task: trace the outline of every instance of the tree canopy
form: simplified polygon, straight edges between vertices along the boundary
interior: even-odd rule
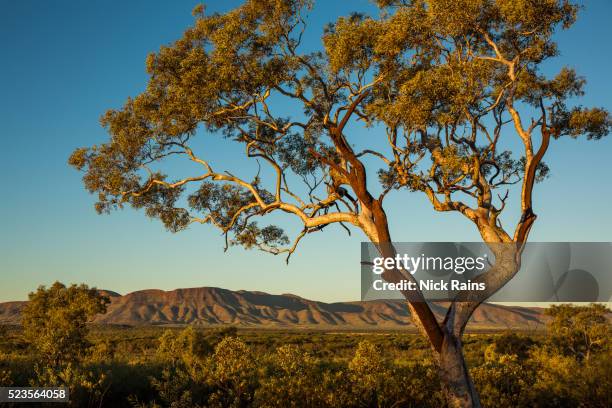
[[[384,196],[391,190],[423,191],[438,211],[458,211],[475,222],[487,241],[524,240],[533,220],[531,193],[534,181],[544,179],[549,169],[541,160],[552,138],[571,137],[599,138],[607,134],[611,121],[605,109],[569,105],[569,100],[581,95],[585,80],[570,68],[563,68],[554,78],[542,75],[540,63],[559,54],[552,36],[557,26],[568,28],[575,20],[578,7],[568,1],[440,1],[379,1],[381,16],[350,15],[329,25],[322,37],[324,50],[309,53],[299,52],[309,1],[252,0],[224,14],[206,15],[202,6],[195,9],[195,22],[178,41],[147,57],[149,84],[143,93],[127,100],[123,108],[110,110],[101,118],[111,137],[107,143],[74,151],[69,163],[85,172],[85,187],[98,194],[97,210],[104,213],[128,204],[160,219],[169,230],[178,231],[195,222],[213,224],[230,236],[231,242],[278,253],[289,239],[278,226],[261,227],[252,219],[278,210],[298,216],[305,226],[299,237],[331,223],[346,223],[362,228],[375,243],[387,240],[389,232],[378,226]],[[214,170],[206,158],[189,147],[201,127],[243,145],[247,156],[268,164],[277,173],[274,180],[238,178],[230,170]],[[496,222],[508,196],[493,192],[522,181],[522,218],[513,235]],[[387,148],[356,151],[345,126],[354,118],[373,128],[374,147],[385,141]],[[202,166],[201,174],[172,180],[161,166],[172,156],[181,156]],[[523,152],[500,150],[502,136],[521,138]],[[283,98],[300,105],[303,112],[290,117],[277,113],[284,106]],[[374,171],[382,189],[379,195],[366,181],[368,171]],[[377,169],[365,169],[365,156],[381,159]],[[348,188],[355,197],[355,201],[347,199]]]
[[[48,362],[51,366],[56,367],[62,364],[78,360],[86,350],[88,344],[86,336],[88,330],[86,324],[98,314],[106,312],[106,307],[110,302],[109,298],[100,294],[95,288],[90,288],[83,284],[66,286],[60,282],[56,282],[48,288],[40,286],[36,292],[30,293],[28,302],[24,308],[22,320],[25,338],[33,345],[42,360]]]
[[[609,315],[610,311],[607,306],[600,304],[592,304],[588,306],[577,306],[569,304],[564,304],[560,305],[552,305],[545,313],[551,317],[548,328],[552,343],[563,352],[568,352],[572,354],[576,357],[588,361],[592,353],[597,350],[604,349],[609,345],[610,331]]]

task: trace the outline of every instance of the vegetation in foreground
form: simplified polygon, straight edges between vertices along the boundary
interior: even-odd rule
[[[240,330],[233,328],[92,327],[85,324],[94,314],[105,311],[107,300],[84,285],[67,287],[57,282],[49,289],[42,287],[30,296],[31,301],[24,312],[23,327],[0,327],[0,386],[66,386],[70,388],[72,406],[205,407],[438,407],[445,406],[435,355],[421,336],[403,333],[342,333]],[[606,315],[609,311],[602,305],[578,306],[562,305],[550,308],[547,313],[552,317],[545,334],[505,333],[465,335],[465,348],[470,370],[485,406],[504,407],[605,407],[612,398],[612,355],[609,342],[610,325]]]

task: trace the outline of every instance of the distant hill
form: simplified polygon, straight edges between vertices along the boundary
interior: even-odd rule
[[[414,329],[408,309],[403,301],[395,300],[385,300],[327,303],[309,300],[290,294],[277,295],[251,291],[234,291],[212,287],[202,287],[167,291],[150,289],[133,292],[122,296],[112,291],[103,291],[112,301],[106,314],[98,316],[95,321],[101,324],[146,325],[172,325],[193,324],[206,326],[228,324],[242,327],[267,328],[374,329]],[[469,324],[468,329],[536,329],[544,324],[543,309],[483,304],[476,310]],[[19,324],[20,313],[26,302],[0,302],[0,324]],[[434,304],[434,311],[439,318],[443,317],[446,308],[441,304]]]

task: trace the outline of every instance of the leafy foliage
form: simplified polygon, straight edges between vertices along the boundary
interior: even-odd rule
[[[114,352],[103,360],[88,353],[77,362],[67,364],[59,369],[40,364],[35,350],[21,348],[19,340],[22,328],[6,328],[7,336],[0,359],[0,382],[4,385],[69,385],[74,406],[208,407],[212,405],[270,407],[440,407],[444,406],[435,356],[427,342],[417,335],[405,333],[341,333],[245,330],[230,328],[199,328],[190,326],[185,328],[136,327],[132,328],[95,327],[87,338],[97,348],[99,344],[113,344]],[[485,407],[606,407],[610,398],[612,371],[609,341],[605,341],[602,347],[592,348],[590,360],[560,345],[556,337],[555,320],[551,318],[546,333],[469,334],[465,343],[470,370]],[[597,315],[602,308],[595,306],[563,306],[563,314],[573,316],[587,312]],[[584,327],[591,329],[601,325],[596,319],[586,319]]]
[[[344,222],[362,229],[373,241],[383,241],[381,220],[365,220],[390,190],[407,189],[426,193],[437,211],[459,211],[475,222],[486,240],[525,240],[531,221],[530,193],[534,182],[542,181],[550,170],[542,160],[548,141],[538,147],[532,137],[539,130],[543,140],[565,136],[599,139],[607,134],[612,123],[605,109],[569,105],[572,99],[581,96],[586,81],[568,66],[549,79],[540,70],[541,63],[559,54],[553,36],[557,27],[568,28],[575,22],[579,7],[568,0],[525,1],[445,0],[378,1],[380,16],[356,14],[340,18],[325,29],[321,51],[303,52],[300,47],[312,3],[306,0],[250,0],[224,14],[207,15],[204,7],[194,10],[195,22],[179,40],[148,56],[146,65],[150,78],[146,90],[119,109],[111,109],[100,120],[110,133],[110,140],[102,145],[76,149],[68,163],[84,172],[84,187],[98,195],[97,211],[106,212],[128,204],[161,221],[170,231],[180,231],[194,222],[213,224],[231,237],[227,242],[276,253],[295,251],[279,226],[261,227],[252,219],[278,210],[295,215],[305,224],[297,240],[331,223]],[[276,176],[262,181],[259,171],[252,180],[216,170],[192,148],[200,128],[244,146],[245,155],[269,166]],[[523,181],[523,218],[513,238],[496,222],[507,199],[492,192]],[[344,129],[351,119],[358,119],[377,132],[386,129],[388,146],[381,148],[379,141],[366,142],[363,152],[357,151]],[[165,162],[180,157],[200,165],[204,172],[187,178],[172,178],[162,170]],[[380,157],[382,168],[375,169],[384,192],[378,199],[365,183],[364,156]],[[524,145],[523,152],[502,149],[507,128],[512,126]],[[293,117],[278,114],[279,107],[293,107]],[[346,201],[349,187],[357,201]],[[367,224],[377,221],[377,233]]]
[[[106,312],[106,307],[110,300],[105,296],[100,295],[96,288],[91,289],[85,285],[72,285],[68,287],[56,281],[49,289],[41,285],[36,292],[30,293],[28,302],[23,311],[22,323],[24,327],[24,336],[36,350],[39,354],[41,360],[49,362],[51,366],[59,366],[63,364],[77,361],[83,356],[89,345],[86,339],[87,329],[86,323],[98,314]]]
[[[608,315],[610,311],[606,306],[599,304],[595,304],[588,306],[576,306],[566,304],[562,305],[554,305],[545,312],[552,317],[552,322],[548,326],[552,342],[557,349],[565,354],[569,353],[573,354],[576,358],[589,360],[593,351],[602,349],[609,347],[610,331],[610,326],[608,320]]]
[[[58,281],[48,288],[40,286],[36,292],[30,293],[28,304],[24,307],[22,320],[24,337],[35,351],[37,359],[30,385],[49,387],[65,386],[70,389],[71,403],[75,406],[94,406],[102,400],[104,387],[107,379],[105,374],[87,369],[81,362],[88,356],[91,345],[87,339],[88,329],[87,324],[98,314],[106,312],[106,307],[110,301],[108,297],[102,295],[95,289],[83,284],[66,286]]]
[[[180,362],[187,366],[193,366],[197,361],[201,361],[210,351],[211,347],[200,331],[196,331],[191,325],[184,330],[177,334],[167,329],[159,339],[159,345],[157,350],[157,354],[160,359],[170,361],[176,364]]]

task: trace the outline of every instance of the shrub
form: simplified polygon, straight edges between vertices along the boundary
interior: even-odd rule
[[[496,336],[492,344],[491,350],[500,355],[516,355],[521,360],[527,358],[530,348],[536,343],[532,338],[512,332],[506,332]]]
[[[40,387],[65,387],[69,389],[70,395],[70,405],[77,407],[88,407],[101,406],[103,401],[105,390],[108,386],[105,374],[92,371],[79,366],[69,363],[59,368],[57,367],[35,367],[36,378],[31,381],[31,386]]]
[[[255,357],[248,346],[241,340],[235,337],[226,337],[215,347],[215,351],[205,367],[207,384],[214,389],[208,400],[208,407],[238,407],[251,406],[255,390],[257,386],[256,361]]]
[[[269,358],[267,375],[263,377],[255,394],[255,405],[269,407],[319,407],[325,405],[324,392],[321,386],[321,373],[319,369],[318,361],[309,354],[304,352],[297,345],[283,345]]]
[[[487,355],[487,361],[482,365],[472,369],[471,374],[476,387],[479,390],[483,406],[488,407],[506,407],[510,408],[517,407],[530,407],[530,388],[535,380],[535,372],[524,364],[521,363],[516,354],[498,354],[494,352]],[[487,350],[491,351],[494,347],[493,345]]]
[[[356,350],[353,358],[349,363],[348,367],[349,371],[349,377],[352,383],[354,393],[357,401],[361,401],[368,406],[380,406],[381,401],[384,397],[381,393],[384,382],[391,380],[391,373],[384,362],[381,354],[374,344],[366,340],[359,343]]]
[[[609,346],[610,328],[607,315],[610,311],[606,306],[599,304],[592,304],[588,306],[576,306],[566,304],[551,306],[545,313],[552,317],[547,327],[550,344],[562,353],[574,355],[576,358],[588,360],[593,352],[597,352]]]
[[[48,365],[59,368],[68,363],[74,363],[79,360],[90,345],[86,339],[88,331],[86,323],[99,313],[105,313],[109,298],[101,296],[95,288],[90,289],[87,285],[72,285],[68,287],[59,282],[55,282],[50,288],[40,286],[37,291],[29,294],[29,301],[23,311],[22,323],[24,328],[24,336],[39,354],[39,359],[43,360]]]
[[[190,326],[177,333],[171,330],[166,330],[159,339],[159,345],[156,353],[158,357],[164,360],[168,360],[174,362],[181,361],[187,366],[192,366],[198,362],[202,361],[206,355],[210,353],[212,349],[202,333]]]

